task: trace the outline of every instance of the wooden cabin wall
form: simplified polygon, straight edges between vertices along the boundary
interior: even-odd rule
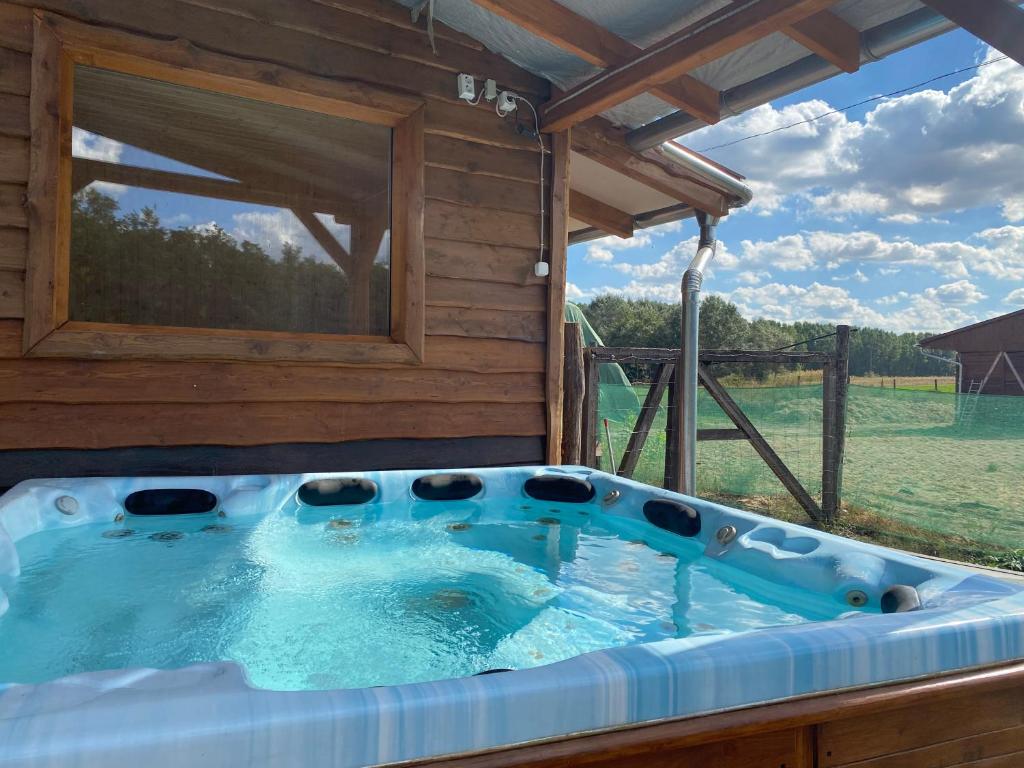
[[[165,0],[131,3],[120,0],[0,1],[0,468],[8,451],[186,446],[251,446],[287,443],[330,444],[365,440],[479,438],[523,439],[515,454],[525,461],[544,461],[547,285],[531,275],[539,243],[538,159],[535,141],[517,135],[511,121],[500,121],[486,102],[476,109],[454,99],[456,72],[496,77],[500,85],[541,98],[548,84],[484,50],[479,43],[441,26],[435,56],[423,31],[412,26],[407,10],[388,0]],[[290,363],[111,361],[28,359],[21,356],[28,221],[24,204],[29,168],[29,105],[33,7],[92,23],[164,39],[177,39],[206,50],[274,63],[317,76],[362,80],[426,96],[426,364],[399,368]],[[479,463],[487,463],[486,443],[473,442]]]

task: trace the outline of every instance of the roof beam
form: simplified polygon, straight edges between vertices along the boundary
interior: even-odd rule
[[[1024,65],[1024,11],[1016,3],[1009,0],[974,0],[967,2],[960,0],[922,0],[923,3],[960,26],[997,50]]]
[[[570,190],[569,203],[569,216],[583,222],[605,233],[623,238],[629,238],[633,236],[634,230],[634,219],[632,215],[575,190]]]
[[[858,30],[835,15],[827,11],[821,11],[784,28],[783,32],[793,40],[845,72],[852,73],[858,71],[860,64],[860,34]]]
[[[631,178],[676,200],[714,215],[725,215],[729,212],[727,200],[723,194],[684,175],[681,167],[652,150],[644,153],[637,153],[626,145],[623,132],[616,129],[599,117],[579,126],[572,131],[572,150],[616,172]]]
[[[563,130],[642,93],[661,83],[671,80],[826,9],[836,0],[756,0],[731,13],[721,14],[712,22],[698,22],[653,45],[636,58],[606,71],[550,101],[542,107],[542,129],[547,132]]]
[[[635,58],[643,52],[640,48],[554,0],[472,0],[478,5],[558,47],[575,55],[591,64],[601,67],[617,66]],[[716,123],[720,118],[720,100],[718,91],[687,74],[653,87],[650,92],[668,103],[693,115],[710,124]]]

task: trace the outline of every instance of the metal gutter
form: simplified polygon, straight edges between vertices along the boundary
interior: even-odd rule
[[[813,54],[776,71],[721,93],[721,114],[724,119],[822,81],[840,73],[839,69],[817,55]],[[891,54],[933,38],[958,27],[952,22],[927,8],[923,8],[861,33],[861,63],[865,64],[881,60]],[[683,111],[679,111],[629,132],[626,136],[627,144],[636,151],[643,151],[705,126],[705,122]]]

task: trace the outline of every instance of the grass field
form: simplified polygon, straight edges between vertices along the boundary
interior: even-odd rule
[[[1001,551],[1024,548],[1024,499],[1019,478],[1024,477],[1024,398],[983,398],[972,418],[958,424],[956,396],[911,389],[853,386],[848,409],[849,425],[843,487],[845,532],[911,550],[979,561]],[[733,396],[812,495],[820,494],[821,386],[782,387],[729,387]],[[806,522],[806,518],[746,441],[702,442],[698,449],[700,492],[702,496],[722,498],[757,511]],[[663,481],[665,407],[661,408],[634,477],[659,486]],[[615,458],[621,458],[636,414],[608,414]],[[700,428],[717,428],[733,426],[702,391]],[[607,467],[607,437],[602,433],[603,456]],[[646,386],[635,387],[641,403]]]
[[[926,376],[886,376],[869,375],[851,377],[851,384],[888,389],[955,393],[955,377],[949,376],[942,377]],[[726,386],[735,388],[809,386],[820,385],[822,380],[822,372],[818,370],[806,370],[802,371],[784,371],[770,374],[764,381],[735,375],[723,377],[721,380]]]

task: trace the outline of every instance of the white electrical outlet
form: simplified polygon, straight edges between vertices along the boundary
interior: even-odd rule
[[[484,98],[489,102],[493,102],[497,97],[497,90],[496,81],[493,79],[488,79],[485,81]]]
[[[537,261],[534,266],[534,270],[535,276],[541,278],[549,276],[549,263],[542,261]]]
[[[473,102],[475,98],[475,82],[473,77],[468,74],[459,74],[457,78],[458,98],[469,102]]]
[[[504,117],[516,110],[517,106],[515,101],[516,93],[509,91],[502,91],[498,96],[496,108],[499,114]]]

